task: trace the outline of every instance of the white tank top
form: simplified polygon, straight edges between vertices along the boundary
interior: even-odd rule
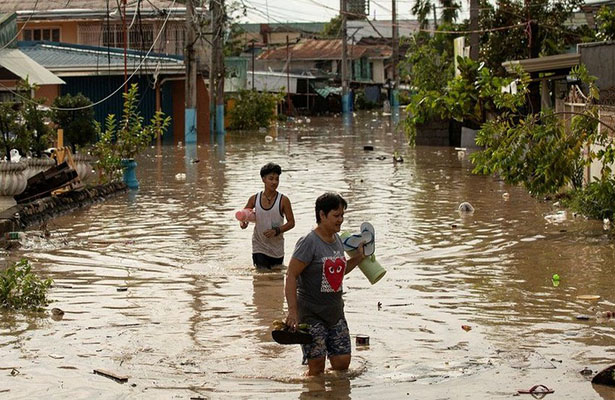
[[[281,202],[283,195],[278,192],[272,206],[267,209],[263,208],[261,202],[262,192],[256,194],[255,199],[255,209],[256,221],[252,239],[252,253],[261,253],[274,258],[279,258],[284,257],[284,240],[283,233],[268,239],[264,234],[264,231],[284,225],[284,219],[282,212]]]

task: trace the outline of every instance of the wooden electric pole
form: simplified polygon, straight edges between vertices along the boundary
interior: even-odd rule
[[[194,19],[194,8],[192,0],[186,0],[186,44],[184,54],[184,61],[186,69],[185,82],[185,120],[184,139],[186,144],[191,143],[196,143],[197,139],[196,129],[197,123],[196,100],[197,96],[196,89],[197,70],[196,55],[194,46],[196,41],[196,37]]]
[[[124,93],[128,93],[127,70],[127,50],[128,44],[127,25],[126,4],[126,0],[122,0],[122,27],[123,31],[124,65]]]
[[[392,0],[392,79],[392,83],[391,98],[389,99],[392,110],[396,110],[398,107],[398,100],[399,78],[398,70],[399,56],[399,47],[398,28],[396,10],[396,0]]]
[[[475,61],[479,59],[479,26],[478,22],[479,12],[479,0],[470,0],[470,58]]]
[[[349,113],[351,109],[349,90],[348,73],[347,46],[347,0],[340,0],[341,27],[342,43],[342,55],[341,70],[342,92],[342,113]]]
[[[212,33],[212,49],[209,82],[210,80],[210,118],[211,134],[215,133],[219,134],[224,133],[224,74],[223,35],[224,13],[224,0],[210,0],[210,6]]]

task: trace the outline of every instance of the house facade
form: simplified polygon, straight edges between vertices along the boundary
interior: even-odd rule
[[[148,51],[154,44],[153,51],[160,54],[182,55],[185,44],[185,7],[182,3],[163,0],[150,0],[146,1],[132,0],[127,2],[125,14],[120,2],[103,0],[73,0],[69,2],[62,0],[3,0],[0,4],[0,13],[17,13],[18,40],[29,41],[46,41],[105,47],[124,48],[124,20],[121,16],[126,15],[126,45],[128,49]],[[203,14],[202,9],[197,12]]]
[[[342,39],[305,39],[294,44],[264,51],[258,58],[257,69],[262,70],[284,71],[288,69],[295,73],[309,73],[315,76],[327,76],[338,80],[341,72],[342,54]],[[359,84],[371,84],[382,85],[386,84],[385,69],[385,62],[392,56],[392,50],[390,46],[382,45],[348,45],[347,59],[349,64],[350,81]]]

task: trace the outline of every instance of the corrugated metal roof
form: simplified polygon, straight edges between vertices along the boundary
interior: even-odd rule
[[[18,42],[19,48],[27,55],[46,68],[61,76],[73,76],[77,73],[96,75],[106,73],[123,73],[124,63],[123,49],[101,47],[49,42]],[[162,72],[183,71],[184,67],[182,56],[171,56],[150,54],[143,65],[151,74],[157,68]],[[142,61],[147,52],[128,50],[127,55],[127,64],[130,72],[134,70]]]
[[[6,48],[7,49],[0,49],[0,66],[6,69],[12,73],[23,79],[28,79],[30,83],[39,85],[60,84],[64,84],[63,80],[59,78],[19,50]]]
[[[305,23],[289,22],[287,23],[272,23],[268,24],[258,23],[252,23],[238,24],[238,28],[244,32],[253,33],[260,33],[263,27],[268,27],[269,31],[274,32],[294,32],[317,33],[321,32],[326,24],[322,22],[307,22]]]
[[[106,10],[108,3],[111,10],[118,5],[115,1],[101,0],[34,0],[0,0],[0,12],[29,11],[34,10],[38,11],[79,9],[86,10]],[[145,9],[168,8],[173,3],[172,0],[148,0],[146,1],[141,1],[140,8]],[[126,8],[135,8],[139,0],[128,0]],[[183,5],[176,1],[176,6],[183,7]]]
[[[305,39],[289,47],[290,56],[291,60],[341,60],[342,56],[342,43],[341,39],[329,39],[325,40],[309,39]],[[385,46],[349,45],[348,46],[348,59],[357,59],[369,54],[373,58],[387,58],[391,55],[386,56],[391,47]],[[287,56],[287,50],[285,46],[265,51],[257,58],[263,60],[286,60]]]
[[[9,13],[7,14],[0,14],[0,47],[9,47],[13,48],[16,47],[16,43],[15,39],[17,31],[16,26],[16,13]]]
[[[567,54],[562,54],[529,59],[516,60],[503,62],[502,65],[508,72],[512,72],[515,66],[520,66],[525,71],[529,73],[534,72],[545,72],[569,68],[578,65],[580,61],[580,54],[576,53],[565,53]]]

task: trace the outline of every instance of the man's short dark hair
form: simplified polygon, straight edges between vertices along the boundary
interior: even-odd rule
[[[271,173],[275,173],[279,175],[281,175],[282,171],[281,167],[277,164],[269,162],[261,168],[260,173],[261,178],[262,178]]]
[[[335,210],[342,206],[344,210],[347,208],[347,203],[345,199],[340,195],[336,193],[330,192],[326,192],[317,198],[315,205],[316,222],[319,223],[321,222],[319,211],[323,211],[326,216],[330,211]]]

